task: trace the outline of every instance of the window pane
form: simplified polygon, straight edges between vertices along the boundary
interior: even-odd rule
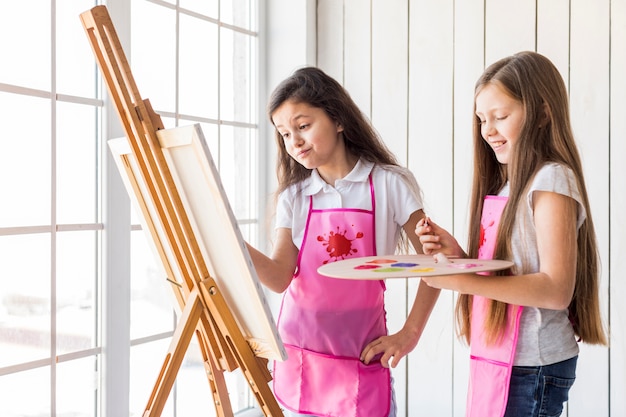
[[[75,0],[71,1],[55,1],[57,11],[56,16],[57,20],[56,33],[56,70],[57,92],[64,94],[86,97],[96,97],[96,63],[79,16],[83,12],[88,10],[95,5],[94,0]]]
[[[192,417],[201,414],[208,417],[217,415],[212,399],[209,383],[197,340],[194,336],[189,346],[182,364],[177,376],[176,384],[177,400],[177,417]],[[252,403],[250,389],[239,367],[231,372],[224,372],[224,377],[228,391],[230,404],[234,413],[238,412],[251,406],[259,406],[256,402]]]
[[[3,376],[0,379],[0,393],[10,393],[10,395],[2,395],[0,403],[0,416],[5,417],[44,416],[51,416],[50,393],[50,367],[45,367]]]
[[[176,394],[176,417],[194,417],[200,415],[208,417],[216,416],[216,411],[212,399],[210,387],[197,341],[194,335],[186,351],[182,364],[178,371],[175,385],[170,393],[161,417],[173,417],[173,398]],[[158,372],[162,366],[169,347],[169,339],[161,341],[139,345],[131,348],[131,375],[130,388],[131,416],[140,416],[146,406],[147,402],[158,376]],[[257,402],[252,400],[250,390],[240,369],[236,369],[232,372],[225,372],[224,376],[231,406],[234,413],[253,406],[258,406]]]
[[[131,5],[131,13],[138,18],[133,19],[131,27],[131,51],[127,52],[132,69],[134,79],[142,98],[149,100],[155,110],[174,112],[176,108],[175,94],[176,72],[176,11],[144,0],[132,0]]]
[[[258,210],[257,185],[257,148],[256,130],[252,129],[231,127],[222,125],[220,129],[220,162],[219,166],[221,179],[233,211],[237,219],[254,217]]]
[[[252,64],[257,60],[251,52],[256,49],[251,46],[256,42],[256,38],[224,28],[222,28],[220,36],[221,47],[220,52],[220,63],[221,67],[220,78],[220,116],[222,120],[227,120],[254,124],[257,118],[256,93],[256,66]]]
[[[217,19],[218,17],[218,6],[219,0],[180,0],[179,2],[181,8],[205,15]]]
[[[0,358],[0,367],[7,366],[50,357],[50,234],[45,234],[31,235],[0,236],[0,252],[2,256],[1,270],[0,274],[3,278],[0,287],[0,339],[2,346]]]
[[[95,223],[97,219],[96,204],[98,200],[97,195],[97,157],[98,142],[96,134],[97,124],[97,109],[90,106],[58,102],[57,109],[57,222],[61,224],[84,223]]]
[[[57,344],[58,354],[91,348],[95,346],[96,326],[96,303],[95,296],[96,292],[97,266],[96,253],[97,247],[96,243],[98,231],[81,231],[79,232],[63,232],[57,234]]]
[[[171,331],[174,325],[173,310],[175,306],[175,300],[172,289],[164,274],[160,261],[153,252],[143,231],[132,231],[131,237],[131,340],[146,336]]]
[[[51,197],[50,176],[51,144],[50,125],[50,100],[5,93],[0,93],[0,112],[5,122],[2,126],[3,130],[0,141],[0,194],[5,204],[0,204],[0,227],[8,227],[50,224],[50,204]]]
[[[0,16],[0,55],[2,59],[2,65],[0,65],[0,82],[48,91],[50,91],[51,68],[50,15],[50,0],[30,0],[28,1],[3,1]]]
[[[220,178],[223,185],[236,218],[245,219],[256,217],[258,211],[257,182],[257,136],[257,130],[250,128],[241,128],[224,125],[219,126],[219,137],[218,133],[218,126],[212,124],[200,123],[202,131],[212,157],[220,173]],[[181,125],[190,125],[195,123],[189,121],[181,120]]]
[[[218,61],[217,26],[213,23],[185,15],[180,15],[180,62],[179,89],[180,113],[184,114],[216,119],[218,118]]]
[[[175,118],[169,117],[161,116],[161,120],[163,124],[165,129],[168,129],[173,128],[177,126]]]
[[[177,402],[177,415],[181,417],[191,417],[200,414],[207,417],[216,415],[208,379],[205,370],[201,353],[198,346],[197,339],[194,337],[191,341],[182,364],[178,373],[176,382]],[[230,395],[232,410],[236,413],[236,395]],[[228,393],[233,393],[229,386]]]
[[[244,0],[221,0],[220,5],[220,20],[225,23],[231,24],[239,27],[251,30],[256,30],[256,25],[253,16],[256,16],[256,1]]]
[[[219,138],[217,125],[210,123],[200,123],[200,127],[202,128],[202,133],[204,136],[204,140],[209,148],[212,157],[219,171],[220,163],[219,159],[220,151],[220,142]],[[195,124],[192,122],[187,122],[180,120],[186,124]]]
[[[56,416],[89,417],[97,415],[97,370],[96,357],[88,357],[57,364],[57,391]]]
[[[141,417],[143,414],[163,363],[169,346],[169,339],[143,344],[131,347],[130,364],[130,390],[129,394],[130,402],[130,417]],[[174,417],[171,394],[160,417]],[[195,415],[200,415],[197,409]]]
[[[245,241],[250,242],[258,242],[259,236],[259,225],[256,223],[250,223],[246,224],[242,224],[239,226],[242,234]]]

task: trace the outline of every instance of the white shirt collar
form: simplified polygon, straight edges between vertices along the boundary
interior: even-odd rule
[[[338,183],[345,182],[366,182],[374,166],[374,162],[364,160],[360,158],[350,173],[338,181]],[[316,194],[325,187],[330,185],[323,180],[316,169],[311,171],[311,176],[305,181],[303,189],[304,195],[314,195]]]

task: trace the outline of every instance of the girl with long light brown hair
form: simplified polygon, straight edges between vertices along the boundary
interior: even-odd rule
[[[521,52],[496,62],[487,68],[476,84],[475,93],[473,133],[474,141],[474,168],[467,253],[463,250],[453,236],[430,220],[419,222],[416,230],[426,254],[441,253],[460,257],[506,259],[515,262],[512,270],[490,275],[468,274],[424,279],[430,286],[458,291],[457,318],[459,334],[469,342],[471,350],[470,381],[467,405],[467,416],[560,416],[574,378],[580,343],[607,344],[599,307],[599,260],[595,234],[581,161],[571,128],[567,91],[561,75],[549,59],[535,52]]]

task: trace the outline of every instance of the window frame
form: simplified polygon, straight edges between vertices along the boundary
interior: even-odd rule
[[[99,72],[94,78],[95,97],[80,97],[57,93],[55,60],[56,0],[50,0],[51,63],[51,87],[48,91],[9,84],[0,82],[0,92],[42,98],[50,100],[52,155],[51,177],[44,179],[52,184],[51,225],[10,225],[0,228],[0,237],[20,235],[49,234],[52,264],[50,275],[51,322],[50,355],[46,358],[0,367],[0,377],[50,366],[50,391],[52,414],[56,413],[56,368],[58,364],[79,359],[94,357],[94,379],[99,393],[93,415],[127,415],[129,411],[130,373],[130,350],[134,346],[170,338],[174,331],[134,339],[130,338],[131,262],[131,233],[138,232],[139,226],[132,224],[130,201],[107,145],[107,140],[125,136],[116,109],[110,101]],[[99,162],[97,207],[98,213],[93,223],[56,224],[55,189],[55,177],[56,106],[58,102],[86,105],[98,110],[98,131],[93,134],[98,144]],[[98,269],[91,278],[97,282],[95,298],[97,321],[94,347],[61,354],[57,354],[55,329],[56,315],[56,271],[55,266],[56,238],[59,233],[70,232],[94,231],[97,235]],[[256,37],[256,110],[263,109],[262,39],[261,34],[264,0],[257,0],[256,12],[258,22],[257,31],[243,30],[227,23],[220,25]],[[129,50],[132,19],[130,0],[108,0],[106,4],[116,27],[116,31],[125,49]],[[258,124],[264,115],[257,114],[255,123],[243,123],[234,121],[198,119],[198,122],[256,130],[256,140],[261,143],[263,136]],[[258,220],[264,215],[264,204],[258,204],[255,215],[240,220],[242,225],[257,225],[257,237],[263,233],[264,223]],[[264,175],[255,175],[256,197],[266,195]],[[260,173],[266,172],[267,161],[257,153],[256,166]],[[163,116],[189,121],[190,117],[155,110]],[[178,7],[163,0],[145,0],[168,7]],[[76,24],[80,25],[80,18],[76,15]],[[155,371],[162,364],[155,363]],[[174,313],[171,324],[175,324]],[[103,3],[99,0],[92,5]],[[243,410],[247,416],[250,411]]]

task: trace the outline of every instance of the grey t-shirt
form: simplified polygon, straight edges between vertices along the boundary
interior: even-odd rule
[[[556,363],[576,356],[579,350],[574,331],[568,317],[568,310],[555,310],[533,307],[524,307],[522,314],[517,347],[514,362],[514,366],[540,366]],[[538,272],[540,266],[535,225],[533,220],[534,204],[533,197],[535,191],[544,191],[553,192],[568,196],[577,201],[578,205],[577,229],[587,217],[573,173],[568,167],[555,163],[548,163],[539,170],[532,182],[527,195],[525,213],[520,216],[513,233],[512,240],[513,260],[517,268],[521,271],[523,260],[527,267],[524,273],[531,273]],[[508,196],[508,186],[501,191],[500,195]]]

